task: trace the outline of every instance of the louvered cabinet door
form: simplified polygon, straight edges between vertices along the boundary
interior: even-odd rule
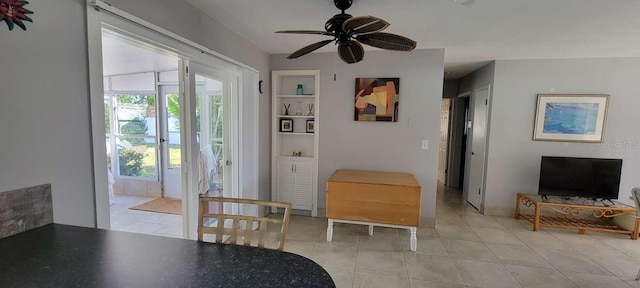
[[[294,162],[287,160],[279,159],[277,163],[276,182],[276,190],[277,199],[276,201],[289,203],[293,203],[294,199]]]
[[[296,161],[294,164],[294,178],[293,201],[293,209],[308,210],[312,210],[312,200],[313,178],[313,163],[308,161]]]

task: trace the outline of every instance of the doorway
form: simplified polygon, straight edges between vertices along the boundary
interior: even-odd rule
[[[180,124],[169,112],[166,99],[169,94],[177,96],[179,80],[178,73],[179,57],[157,48],[128,38],[107,29],[102,29],[102,36],[103,83],[105,99],[105,126],[108,161],[111,230],[115,230],[180,238],[183,236],[180,140]]]
[[[110,215],[111,229],[116,230],[173,237],[195,237],[197,218],[197,199],[199,194],[208,194],[212,196],[239,197],[234,186],[234,152],[232,139],[239,137],[238,133],[232,133],[237,102],[238,85],[239,79],[233,69],[222,67],[214,68],[182,59],[163,50],[104,29],[103,34],[103,74],[105,93],[105,125],[108,152],[110,161]],[[184,175],[187,169],[191,169],[192,183]],[[239,207],[230,207],[237,212]]]
[[[226,88],[224,92],[229,101],[223,101],[222,125],[227,127],[222,145],[227,154],[224,161],[213,160],[214,163],[222,163],[229,167],[217,167],[223,174],[209,175],[216,187],[222,186],[221,192],[225,194],[243,190],[243,198],[259,199],[259,176],[257,167],[259,146],[258,91],[259,71],[253,68],[210,49],[101,2],[90,4],[101,9],[88,9],[87,14],[91,103],[92,146],[96,216],[96,227],[109,230],[114,226],[110,214],[115,208],[109,205],[109,194],[108,183],[118,178],[127,178],[119,176],[108,182],[107,142],[114,142],[110,137],[126,136],[109,132],[112,122],[105,116],[115,107],[110,100],[105,101],[107,86],[117,82],[109,82],[105,75],[119,76],[104,73],[105,66],[117,63],[104,59],[103,51],[104,31],[132,42],[135,47],[170,57],[174,64],[176,60],[179,65],[149,73],[155,81],[151,88],[142,81],[128,81],[133,84],[141,84],[127,94],[134,95],[153,95],[153,109],[145,110],[145,117],[157,119],[152,123],[151,119],[136,122],[147,124],[148,130],[142,135],[150,137],[144,142],[155,142],[155,153],[151,153],[152,149],[145,149],[148,155],[155,156],[156,177],[147,176],[147,182],[137,181],[127,187],[143,186],[148,189],[160,187],[161,193],[153,197],[171,195],[169,184],[179,184],[170,180],[172,171],[180,176],[182,211],[182,231],[179,237],[196,239],[197,199],[199,192],[198,160],[202,136],[197,121],[206,110],[196,111],[198,87],[207,85],[196,85],[195,72],[202,66],[201,75],[223,82]],[[151,57],[139,59],[125,57],[133,53],[121,53],[116,55],[128,59],[122,63],[135,66],[141,70],[125,73],[131,77],[137,73],[147,76],[144,72],[149,71],[149,66],[160,64]],[[172,113],[168,108],[169,98],[161,98],[174,93],[178,86],[179,127],[171,127]],[[241,206],[244,213],[258,216],[258,212]],[[151,167],[147,158],[142,157],[141,165]],[[179,133],[180,150],[176,149],[176,137]],[[132,212],[127,207],[120,211]],[[119,153],[115,148],[109,151]]]
[[[438,173],[438,181],[444,185],[448,185],[447,176],[448,172],[449,152],[448,154],[449,148],[450,123],[451,103],[451,99],[442,99],[441,114],[440,120],[441,120],[439,143],[438,152],[439,152]]]
[[[160,109],[159,126],[160,132],[159,137],[161,156],[162,184],[163,192],[162,196],[175,199],[182,199],[182,194],[181,175],[182,157],[180,137],[181,126],[180,119],[180,110],[179,89],[179,85],[159,85],[158,90],[159,109]]]
[[[470,97],[471,93],[467,92],[451,98],[451,112],[449,116],[449,120],[451,128],[450,130],[448,151],[449,157],[447,173],[447,186],[454,189],[463,190],[464,186],[467,143],[467,138],[469,134],[470,112]]]

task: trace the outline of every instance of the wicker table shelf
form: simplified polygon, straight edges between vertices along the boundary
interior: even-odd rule
[[[626,230],[616,225],[612,220],[615,217],[629,214],[634,216],[638,213],[636,208],[618,202],[614,202],[615,206],[603,206],[562,203],[562,201],[556,201],[562,197],[554,197],[550,196],[548,200],[543,200],[541,196],[528,194],[517,193],[515,218],[519,220],[520,216],[533,224],[533,231],[538,231],[541,226],[572,229],[577,229],[580,234],[585,234],[587,230],[617,233],[630,235],[633,240],[637,240],[639,230],[640,222],[636,221],[633,231]],[[521,213],[521,206],[530,207],[534,206],[534,215]],[[541,215],[542,208],[556,212],[557,216],[545,216]],[[580,216],[582,211],[589,211],[590,217],[585,218]]]

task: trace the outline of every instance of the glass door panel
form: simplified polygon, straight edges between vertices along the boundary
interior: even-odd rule
[[[209,185],[208,189],[210,193],[217,193],[228,197],[231,195],[225,195],[224,182],[224,172],[226,164],[226,158],[224,138],[225,131],[224,122],[223,92],[224,88],[224,83],[218,80],[202,75],[196,73],[196,115],[198,136],[200,149],[210,149],[212,157],[207,165],[207,172]],[[210,151],[202,151],[208,153]]]
[[[191,62],[188,67],[189,98],[189,127],[188,138],[190,142],[188,146],[191,171],[195,171],[190,178],[190,216],[190,236],[194,238],[196,230],[198,207],[198,194],[204,194],[211,196],[238,197],[234,192],[232,169],[233,162],[231,144],[229,146],[231,121],[230,121],[231,102],[229,101],[234,85],[232,74],[228,71],[209,68]],[[222,204],[213,204],[205,208],[207,212],[212,213],[223,212]],[[224,205],[224,212],[231,213],[238,211],[238,207]]]

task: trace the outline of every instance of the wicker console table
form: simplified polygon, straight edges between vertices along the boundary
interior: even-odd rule
[[[626,230],[616,225],[612,220],[612,218],[628,214],[635,216],[637,213],[637,208],[618,202],[612,202],[616,205],[606,206],[602,206],[579,204],[564,203],[563,199],[567,197],[549,196],[547,200],[543,200],[541,195],[517,193],[515,218],[519,220],[520,216],[533,224],[533,231],[538,231],[541,226],[574,229],[578,229],[580,234],[585,234],[587,230],[611,232],[630,235],[633,240],[637,240],[640,223],[636,220],[633,231]],[[521,206],[530,207],[534,206],[534,215],[526,214],[521,213]],[[545,216],[541,215],[542,208],[555,212],[559,216]],[[582,211],[589,211],[589,217],[579,217]]]

